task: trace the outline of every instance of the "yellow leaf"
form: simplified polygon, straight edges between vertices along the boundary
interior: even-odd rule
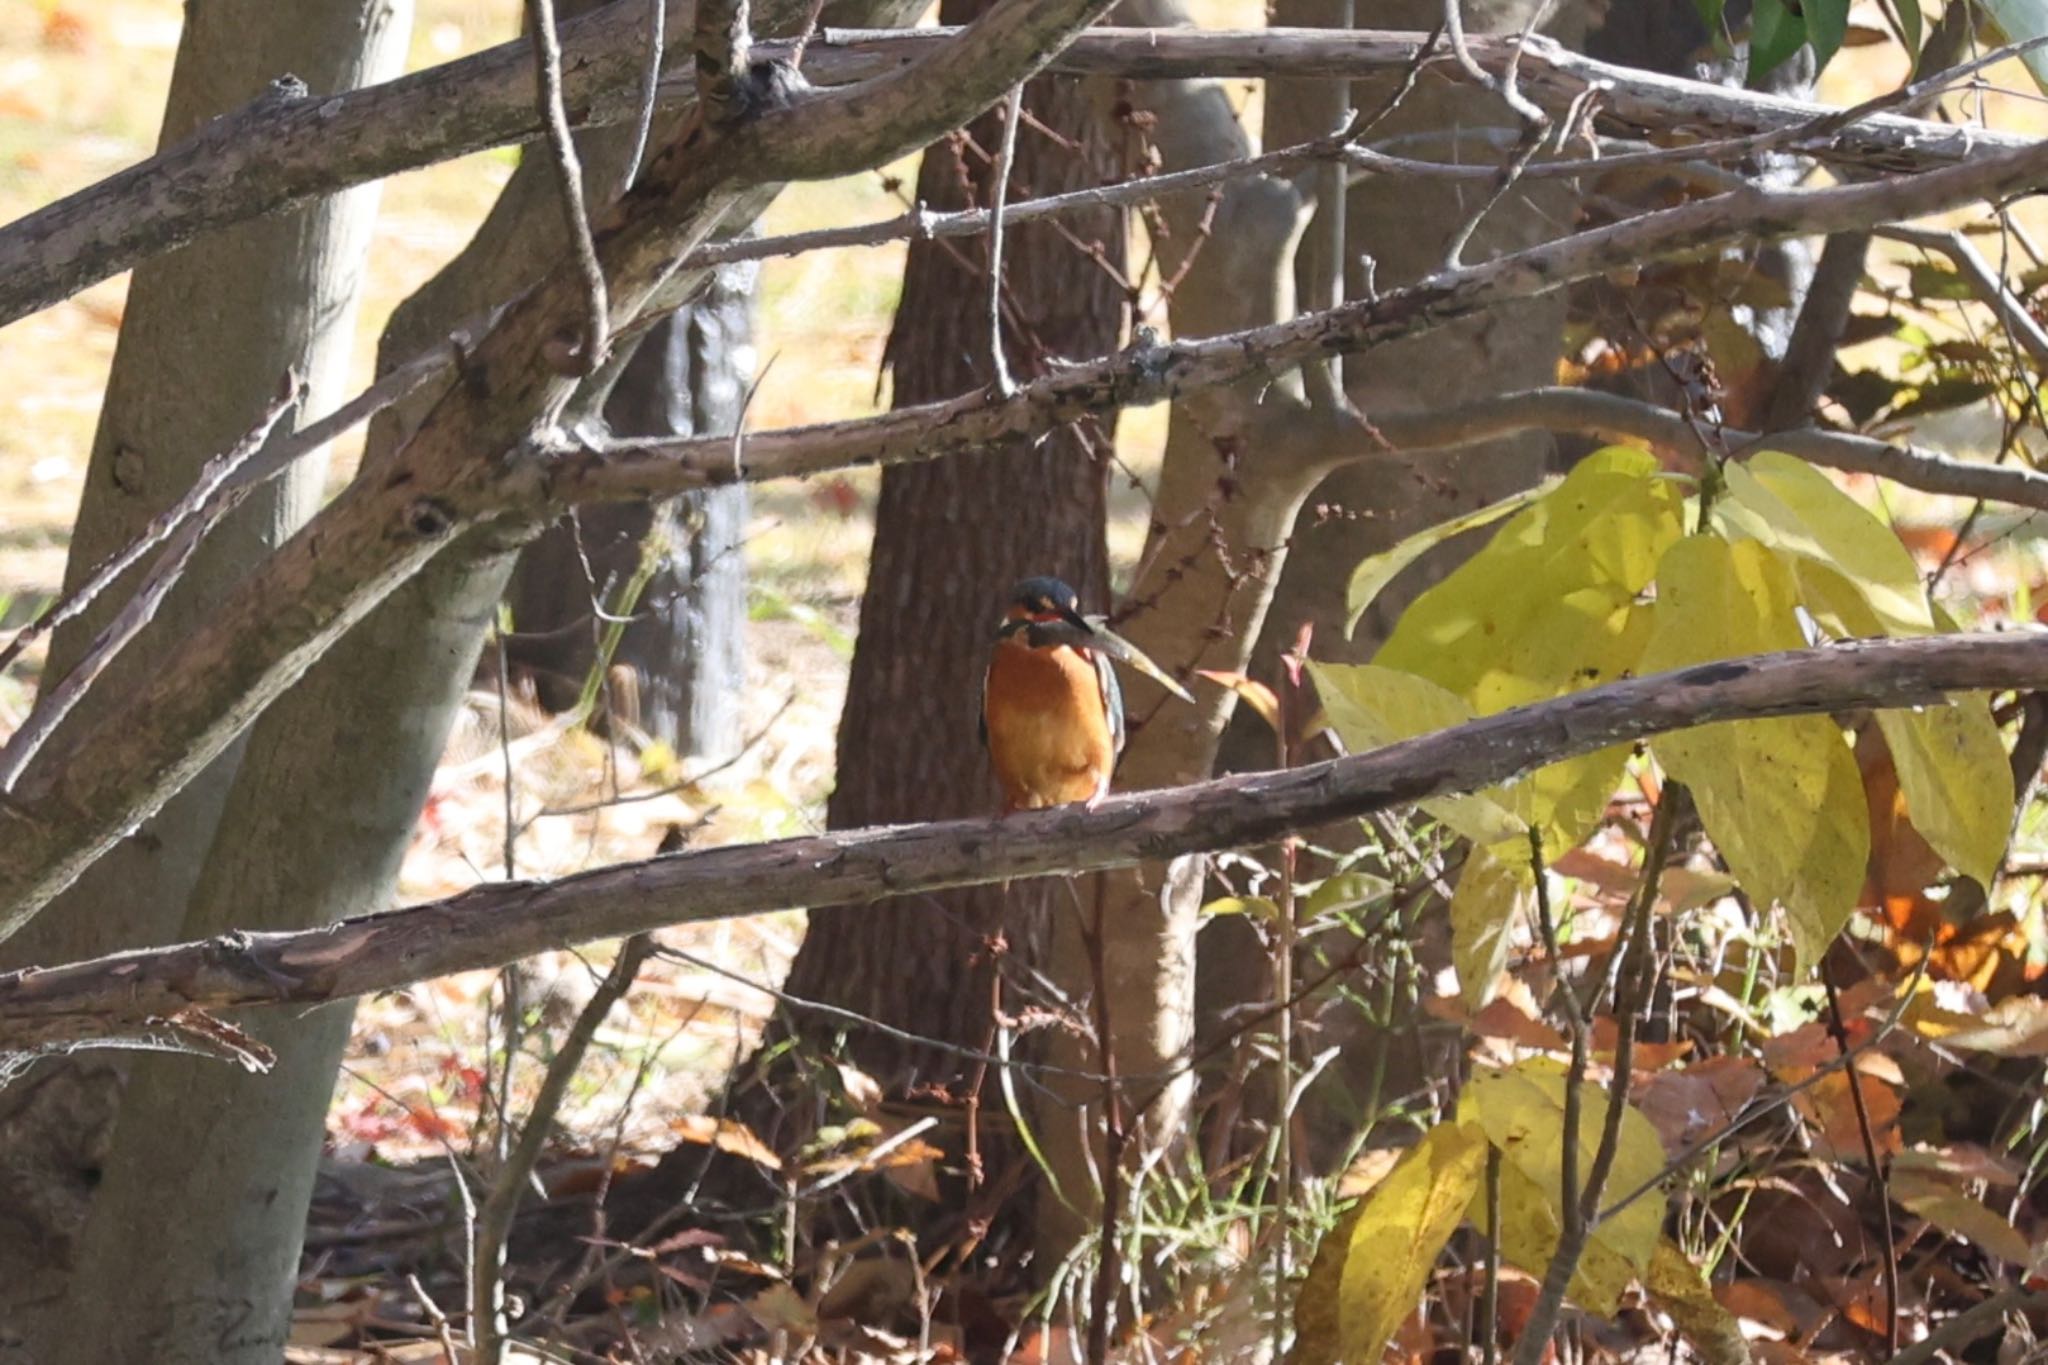
[[[1928,601],[1912,557],[1893,531],[1811,464],[1778,452],[1765,451],[1742,463],[1731,462],[1724,467],[1730,496],[1723,510],[1732,516],[1738,508],[1752,516],[1738,521],[1744,530],[1787,553],[1828,566],[1850,583],[1892,634],[1925,634],[1935,629]]]
[[[1472,711],[1462,700],[1425,678],[1374,665],[1310,664],[1310,670],[1330,723],[1351,752],[1365,752],[1417,735],[1448,728],[1472,720]],[[1457,833],[1484,847],[1524,839],[1528,825],[1508,808],[1498,787],[1484,792],[1425,800],[1420,806]]]
[[[1895,1173],[1887,1186],[1890,1197],[1905,1208],[1948,1233],[1975,1244],[1979,1249],[2015,1265],[2028,1266],[2033,1253],[2025,1237],[2006,1219],[1949,1184],[1916,1172]]]
[[[1708,1365],[1749,1365],[1751,1356],[1737,1319],[1717,1301],[1703,1273],[1669,1240],[1657,1244],[1645,1281],[1645,1287]]]
[[[1611,586],[1632,597],[1650,582],[1662,553],[1681,533],[1682,494],[1673,480],[1658,473],[1654,459],[1643,452],[1616,447],[1594,453],[1578,464],[1558,488],[1516,515],[1475,556],[1411,604],[1374,662],[1433,679],[1460,696],[1471,698],[1475,684],[1530,626],[1531,613],[1584,587]],[[1557,691],[1570,690],[1560,678]]]
[[[1401,1322],[1412,1312],[1438,1256],[1482,1182],[1487,1142],[1479,1131],[1456,1123],[1437,1126],[1405,1154],[1350,1214],[1325,1236],[1296,1301],[1297,1346],[1291,1359],[1301,1365],[1346,1362],[1374,1365]]]
[[[1373,600],[1401,571],[1432,548],[1457,535],[1488,525],[1556,489],[1560,480],[1551,477],[1530,488],[1415,533],[1387,549],[1362,559],[1353,571],[1347,590],[1346,636],[1350,635]]]
[[[1270,922],[1277,922],[1280,910],[1274,901],[1264,896],[1228,897],[1215,898],[1200,907],[1200,915],[1208,917],[1244,914]]]
[[[1501,1253],[1504,1259],[1535,1276],[1544,1276],[1558,1240],[1561,1220],[1564,1073],[1556,1063],[1538,1057],[1503,1070],[1480,1071],[1467,1086],[1460,1100],[1459,1122],[1477,1124],[1502,1154]],[[1588,1241],[1568,1292],[1579,1305],[1595,1315],[1610,1316],[1630,1283],[1644,1275],[1659,1239],[1665,1200],[1652,1192],[1598,1223]],[[1601,1202],[1610,1203],[1659,1178],[1665,1165],[1662,1144],[1650,1122],[1630,1104],[1622,1113],[1618,1146]],[[1578,1171],[1582,1187],[1597,1152],[1609,1098],[1601,1088],[1582,1084]]]
[[[1912,825],[1950,865],[1989,888],[2003,858],[2014,814],[2015,795],[2009,763],[1986,696],[1976,694],[1953,697],[1946,705],[1877,712],[1877,719],[1889,747]]]
[[[1869,849],[1868,814],[1857,764],[1832,720],[1815,716],[1732,722],[1671,733],[1652,739],[1650,749],[1671,776],[1691,788],[1704,825],[1742,887],[1755,899],[1784,906],[1801,966],[1811,966],[1847,920],[1863,880]],[[1804,644],[1794,614],[1795,595],[1791,570],[1775,552],[1755,541],[1729,543],[1710,535],[1694,535],[1672,546],[1659,569],[1654,631],[1640,663],[1644,673]]]
[[[1497,979],[1505,963],[1512,925],[1526,892],[1533,890],[1528,869],[1519,874],[1484,848],[1475,846],[1469,853],[1455,890],[1449,911],[1453,937],[1453,960],[1461,986],[1461,995],[1468,1008],[1477,1012],[1492,997]]]
[[[1482,715],[1616,680],[1632,671],[1649,637],[1651,612],[1635,609],[1633,592],[1611,583],[1579,589],[1557,600],[1535,606],[1514,637],[1475,682],[1469,698]],[[1624,772],[1631,749],[1617,745],[1539,768],[1506,788],[1510,806],[1527,824],[1544,830],[1546,857],[1557,858],[1576,847],[1598,826]]]

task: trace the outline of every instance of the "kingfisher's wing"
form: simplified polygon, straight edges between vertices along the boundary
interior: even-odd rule
[[[1105,651],[1091,648],[1088,652],[1094,666],[1111,734],[1114,752],[1120,754],[1126,740],[1126,726],[1123,700],[1113,664]]]

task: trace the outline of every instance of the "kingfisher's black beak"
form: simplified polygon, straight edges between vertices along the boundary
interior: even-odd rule
[[[1095,633],[1094,629],[1079,612],[1075,604],[1057,604],[1056,609],[1059,618],[1085,635],[1091,635]]]

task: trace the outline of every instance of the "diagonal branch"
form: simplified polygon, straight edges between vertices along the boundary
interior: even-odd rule
[[[542,134],[531,98],[527,44],[522,40],[358,91],[312,95],[283,88],[213,122],[177,145],[0,229],[0,326],[203,234],[399,172]],[[1790,99],[1649,74],[1584,58],[1548,41],[1471,35],[1466,49],[1484,71],[1502,72],[1520,51],[1519,89],[1556,114],[1599,92],[1600,127],[1626,135],[1731,136],[1781,133],[1842,111]],[[1102,29],[1084,35],[1052,65],[1060,73],[1165,78],[1201,76],[1362,76],[1408,67],[1426,42],[1425,35],[1321,30],[1175,31]],[[619,0],[561,28],[565,107],[577,127],[631,121],[638,117],[644,0]],[[2027,144],[2028,138],[1878,112],[1832,132],[1811,153],[1833,163],[1879,172],[1918,170]],[[957,29],[869,33],[827,30],[811,43],[804,71],[811,80],[830,85],[899,70],[947,42]],[[663,85],[662,101],[672,106],[694,97],[694,83],[684,75]],[[763,42],[753,49],[757,60],[786,60],[795,45]],[[1436,74],[1459,80],[1459,68],[1438,66]]]
[[[2041,687],[2048,679],[2048,632],[1858,642],[1721,661],[1624,681],[1507,711],[1360,755],[1275,772],[1246,774],[1006,818],[934,822],[711,849],[614,866],[550,882],[496,883],[447,900],[295,933],[244,934],[0,976],[0,1045],[22,1050],[93,1038],[186,1009],[317,1003],[516,960],[540,951],[663,927],[793,908],[860,904],[882,897],[1035,876],[1101,870],[1187,853],[1259,844],[1317,825],[1505,782],[1550,762],[1653,735],[1719,721],[1933,704],[1949,692]]]

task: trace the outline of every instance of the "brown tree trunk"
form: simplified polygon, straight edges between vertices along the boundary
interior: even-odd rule
[[[872,560],[839,742],[838,783],[828,810],[833,828],[990,812],[999,799],[977,737],[981,678],[994,624],[1016,580],[1051,573],[1074,585],[1088,610],[1106,608],[1105,494],[1112,432],[1085,423],[1034,446],[1008,445],[971,458],[892,468],[883,477]],[[990,940],[999,933],[1028,960],[1057,884],[1014,884],[891,903],[850,916],[816,913],[788,980],[790,993],[826,1001],[909,1033],[974,1048],[988,1044],[992,994]],[[1101,354],[1117,344],[1121,290],[1107,267],[1123,259],[1123,224],[1113,211],[1010,231],[1004,246],[1004,337],[1011,373],[1020,379],[1041,373],[1057,358]],[[898,407],[968,391],[991,380],[985,241],[914,243],[887,357]],[[1102,142],[1085,93],[1075,82],[1041,80],[1028,87],[1009,193],[1013,200],[1099,183]],[[925,154],[916,195],[936,208],[989,201],[1000,119],[991,116]],[[973,1068],[958,1057],[876,1033],[855,1031],[849,1058],[893,1089],[936,1084],[954,1090]],[[822,1042],[839,1023],[797,1016],[789,1024],[799,1037]],[[986,0],[945,0],[943,22],[965,22],[987,7]]]

